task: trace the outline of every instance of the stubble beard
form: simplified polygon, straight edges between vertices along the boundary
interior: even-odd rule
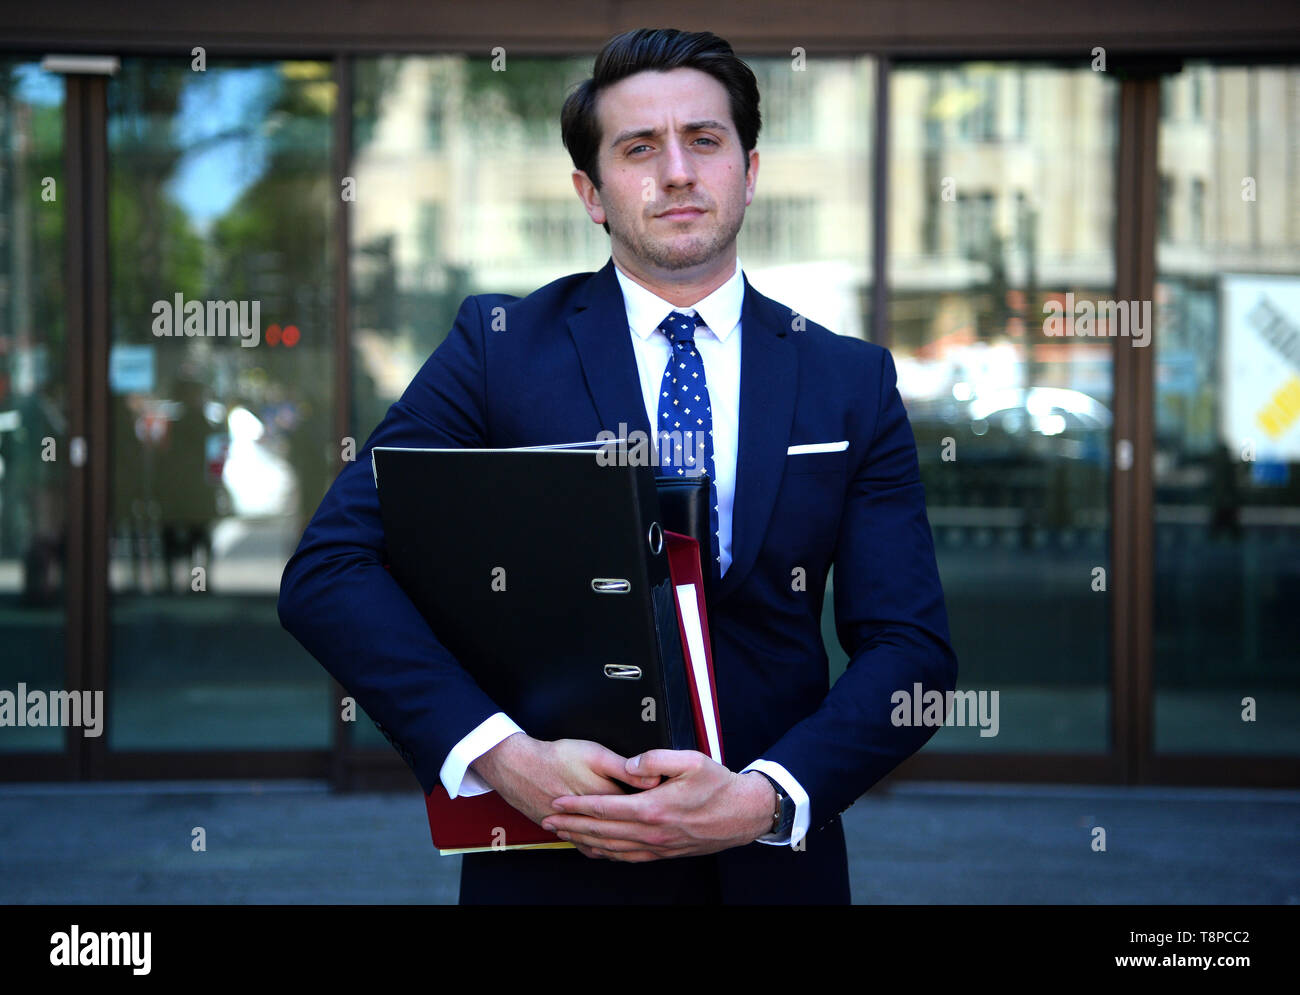
[[[695,232],[684,245],[671,235],[665,238],[656,238],[643,231],[626,232],[611,223],[611,229],[635,257],[662,270],[675,271],[699,266],[716,258],[736,239],[743,223],[743,210],[731,217],[722,219],[718,226],[706,232]],[[651,224],[655,223],[660,219],[652,219]]]

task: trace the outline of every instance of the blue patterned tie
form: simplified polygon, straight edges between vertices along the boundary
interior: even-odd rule
[[[711,568],[714,581],[720,577],[720,549],[718,537],[718,501],[713,450],[711,406],[703,362],[696,349],[694,339],[695,326],[705,324],[698,312],[694,316],[673,310],[658,327],[670,340],[672,347],[661,385],[659,400],[658,443],[660,476],[683,476],[707,472],[710,480],[710,519],[712,548],[707,554],[712,560]]]

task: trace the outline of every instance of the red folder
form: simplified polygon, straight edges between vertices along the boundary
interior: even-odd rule
[[[692,538],[665,530],[664,534],[684,659],[686,664],[698,749],[718,762],[724,764],[703,581],[698,543]],[[433,843],[442,855],[486,850],[572,848],[572,843],[562,841],[505,802],[497,792],[451,799],[440,783],[426,797],[426,807]]]
[[[688,677],[698,750],[725,767],[721,737],[716,687],[698,542],[691,537],[664,530],[671,582],[677,595],[678,625]]]

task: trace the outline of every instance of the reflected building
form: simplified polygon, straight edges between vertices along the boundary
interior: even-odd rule
[[[1113,560],[1118,413],[1149,404],[1154,420],[1152,696],[1157,752],[1291,757],[1300,751],[1290,607],[1300,588],[1300,373],[1284,345],[1300,321],[1300,68],[1190,63],[1161,82],[1155,168],[1154,381],[1148,395],[1114,395],[1116,357],[1134,338],[1047,334],[1052,307],[1115,297],[1122,192],[1116,188],[1122,79],[1087,66],[1036,61],[889,63],[888,135],[877,136],[876,60],[847,56],[749,58],[762,94],[759,183],[738,242],[746,274],[757,289],[844,336],[885,338],[911,420],[965,688],[999,688],[1006,720],[994,739],[944,728],[927,751],[1113,760],[1118,738],[1112,638],[1114,616],[1103,578],[1128,567]],[[558,128],[561,103],[592,60],[513,56],[502,73],[486,57],[352,53],[343,86],[328,61],[213,59],[202,77],[181,61],[130,55],[107,89],[110,384],[106,535],[105,647],[96,648],[112,697],[108,752],[295,751],[294,771],[387,743],[364,721],[340,733],[328,680],[274,619],[275,584],[294,543],[352,442],[357,449],[446,334],[466,294],[518,294],[606,263],[610,239],[581,209]],[[7,646],[0,683],[62,683],[67,560],[69,461],[39,459],[45,437],[67,450],[71,373],[64,304],[64,203],[39,200],[40,180],[63,182],[63,82],[17,56],[0,64],[0,620]],[[156,342],[148,331],[149,304],[179,292],[187,298],[262,300],[266,341],[257,350],[215,341]],[[59,754],[64,741],[47,729],[0,740],[0,752]],[[832,575],[823,627],[834,676],[847,664],[834,630]],[[350,161],[337,176],[338,100],[350,119]],[[889,175],[883,200],[871,172],[881,136]],[[212,568],[202,599],[181,581],[198,566]],[[1258,723],[1241,722],[1242,698],[1268,698]],[[878,209],[888,232],[883,261],[871,237]]]

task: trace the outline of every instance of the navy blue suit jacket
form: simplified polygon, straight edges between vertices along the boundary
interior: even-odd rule
[[[756,292],[746,279],[743,303],[738,454],[731,563],[709,608],[724,749],[733,771],[760,757],[782,764],[809,793],[812,825],[803,850],[754,843],[712,856],[630,864],[586,859],[574,851],[494,853],[462,857],[462,901],[673,901],[703,882],[718,883],[713,896],[729,902],[847,902],[849,895],[841,812],[928,739],[935,729],[891,725],[894,691],[955,688],[956,670],[912,434],[898,390],[893,359],[882,347],[833,333]],[[611,260],[599,272],[566,276],[523,298],[490,294],[466,297],[449,333],[326,495],[284,572],[279,601],[281,622],[356,699],[402,755],[427,793],[451,748],[499,708],[455,661],[386,570],[384,540],[369,454],[370,447],[506,447],[572,442],[625,426],[650,434],[622,293]],[[851,660],[832,688],[819,624],[828,570],[832,566],[837,636]],[[791,445],[849,440],[847,451],[787,455]]]

